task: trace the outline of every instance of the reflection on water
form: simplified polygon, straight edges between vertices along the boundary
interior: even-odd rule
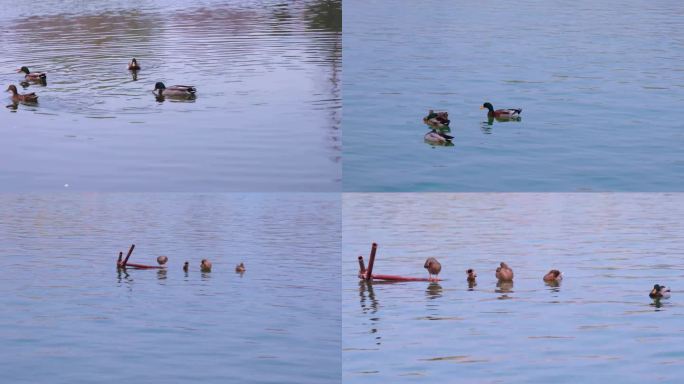
[[[0,33],[4,53],[0,60],[0,84],[17,84],[23,77],[14,70],[24,64],[32,71],[47,72],[48,86],[28,84],[28,91],[39,94],[39,106],[15,105],[13,114],[5,114],[0,132],[5,140],[0,162],[13,166],[0,176],[4,190],[55,190],[67,183],[79,190],[250,190],[338,190],[340,181],[340,108],[339,83],[341,63],[340,1],[310,0],[299,2],[253,1],[211,1],[189,4],[181,1],[117,2],[82,2],[65,9],[63,2],[47,1],[40,5],[17,3],[2,10],[6,26]],[[196,101],[157,100],[152,91],[158,80],[168,85],[189,84],[198,88]],[[126,66],[133,56],[141,63],[141,71],[129,71]]]
[[[339,282],[340,210],[339,195],[311,194],[234,194],[212,195],[180,194],[60,194],[54,195],[0,195],[0,268],[3,272],[0,300],[0,351],[4,382],[59,383],[85,382],[96,376],[100,382],[305,383],[338,383],[340,375],[340,322]],[[119,249],[133,242],[137,245],[130,262],[153,265],[158,255],[168,255],[167,269],[141,270],[115,268]],[[212,273],[202,273],[198,265],[203,257],[213,261]],[[243,260],[249,269],[242,277],[234,273],[234,265]],[[185,273],[182,266],[187,259],[191,266]]]
[[[680,151],[684,142],[678,112],[684,103],[684,37],[681,26],[682,11],[679,3],[606,0],[549,1],[521,0],[512,5],[502,0],[444,2],[439,0],[403,1],[392,7],[381,1],[344,1],[344,189],[351,192],[366,191],[412,192],[417,191],[647,191],[684,190],[684,165]],[[421,118],[428,109],[449,111],[455,147],[437,151],[419,140],[424,132]],[[486,111],[478,109],[488,100],[496,108],[523,108],[521,122],[488,121]]]
[[[429,194],[344,194],[343,198],[343,292],[342,303],[343,331],[343,382],[379,383],[412,381],[441,382],[598,382],[615,378],[625,382],[654,382],[653,367],[657,367],[659,381],[676,382],[680,376],[684,353],[681,323],[684,309],[673,292],[673,299],[654,301],[648,295],[654,283],[676,286],[684,277],[684,226],[680,219],[684,211],[684,194]],[[422,260],[433,255],[443,264],[439,283],[416,282],[398,283],[363,282],[357,278],[357,254],[366,252],[373,241],[379,244],[374,272],[410,276],[423,276]],[[515,282],[498,282],[494,271],[503,260],[515,271]],[[562,282],[544,283],[543,276],[552,268],[560,269],[565,277]],[[463,271],[472,268],[477,272],[477,284],[468,281]]]

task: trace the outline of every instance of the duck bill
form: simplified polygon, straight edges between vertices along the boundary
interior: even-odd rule
[[[482,106],[479,107],[480,111],[481,110],[485,108]]]

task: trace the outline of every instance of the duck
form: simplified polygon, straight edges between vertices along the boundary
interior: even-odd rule
[[[21,72],[25,73],[25,80],[35,82],[45,82],[46,80],[46,73],[38,72],[30,72],[30,71],[27,66],[22,66],[21,68],[17,70],[17,74]]]
[[[512,281],[514,276],[513,271],[506,263],[502,262],[501,262],[499,267],[496,270],[496,274],[495,272],[496,278],[500,281]]]
[[[21,102],[36,103],[38,99],[38,96],[34,93],[23,94],[19,94],[15,85],[12,84],[12,85],[7,86],[9,87],[5,90],[8,92],[12,92],[12,100],[16,102]]]
[[[442,144],[442,145],[450,143],[454,137],[443,132],[440,132],[434,129],[429,132],[425,134],[424,139],[427,143],[434,144]]]
[[[187,261],[186,260],[183,266],[183,270],[184,272],[188,272],[189,268],[189,262]]]
[[[476,280],[477,275],[473,269],[469,269],[466,271],[467,277],[467,281],[470,283],[474,283]]]
[[[433,110],[429,110],[428,115],[423,118],[423,122],[428,125],[432,127],[444,129],[449,127],[450,120],[448,118],[448,112],[444,111],[445,112],[436,112]]]
[[[137,58],[132,58],[128,65],[128,70],[131,70],[136,71],[141,69],[141,68],[136,59]]]
[[[204,272],[211,272],[212,264],[209,260],[205,259],[204,258],[201,262],[200,267],[201,271]]]
[[[441,269],[441,265],[437,260],[436,258],[432,257],[429,258],[425,260],[424,268],[428,270],[429,274],[429,280],[434,281],[438,280],[437,279],[437,275],[440,273]],[[433,277],[434,274],[434,279]]]
[[[235,271],[238,273],[243,273],[247,270],[246,269],[243,262],[242,262],[235,267]]]
[[[519,108],[509,109],[502,109],[494,110],[493,106],[490,102],[486,102],[479,108],[488,110],[487,116],[490,118],[502,119],[504,120],[511,119],[515,119],[519,118],[522,111],[523,110]]]
[[[158,264],[161,266],[162,266],[167,263],[168,259],[168,257],[166,256],[159,256],[157,259]]]
[[[655,284],[653,288],[649,294],[649,297],[655,299],[661,299],[661,298],[665,299],[670,298],[671,294],[671,292],[670,288],[665,287],[658,284]]]
[[[551,269],[545,276],[544,274],[543,280],[546,282],[557,282],[562,280],[563,279],[562,272],[558,270],[554,269]]]
[[[161,97],[165,96],[172,97],[191,97],[195,96],[196,90],[195,86],[175,85],[171,86],[167,88],[163,82],[157,82],[153,91],[157,96]]]

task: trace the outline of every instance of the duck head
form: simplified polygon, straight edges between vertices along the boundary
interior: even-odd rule
[[[6,92],[11,92],[16,95],[18,92],[16,86],[12,84],[11,86],[10,84],[6,90]]]
[[[473,269],[468,269],[466,272],[469,280],[474,280],[477,276],[477,275]]]
[[[27,68],[29,67],[23,66],[21,68],[17,70],[17,73],[24,72],[22,73],[28,74],[30,73],[29,69]]]
[[[489,112],[493,112],[494,110],[492,103],[486,102],[479,108],[482,109],[488,109]]]
[[[166,89],[166,88],[163,82],[157,82],[154,89],[155,91],[158,90],[162,90]]]

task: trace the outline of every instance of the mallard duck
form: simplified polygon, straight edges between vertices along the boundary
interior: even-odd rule
[[[496,269],[496,273],[495,274],[497,279],[501,281],[512,281],[514,275],[512,269],[506,264],[507,263],[501,262],[499,267]]]
[[[430,109],[428,115],[423,118],[423,122],[428,125],[432,127],[444,129],[449,127],[450,120],[448,118],[448,112],[436,112]]]
[[[209,260],[205,259],[204,258],[201,262],[200,267],[201,271],[204,272],[211,272],[212,264]]]
[[[162,96],[169,97],[190,97],[195,96],[196,90],[195,86],[175,85],[171,86],[167,88],[163,82],[157,82],[153,91],[157,96],[162,97]]]
[[[436,280],[438,274],[440,273],[441,269],[441,265],[437,260],[436,258],[432,257],[429,258],[425,260],[424,268],[428,270],[429,274],[429,279],[432,280]],[[433,277],[434,274],[434,279]]]
[[[649,294],[649,297],[655,299],[661,299],[661,298],[665,299],[670,298],[671,294],[670,288],[665,287],[658,284],[655,284],[653,288]]]
[[[242,262],[235,267],[235,271],[238,273],[243,273],[247,270],[246,269],[243,262]]]
[[[34,93],[23,94],[19,94],[15,85],[12,84],[12,85],[7,86],[9,87],[5,90],[12,93],[12,100],[16,102],[22,102],[33,103],[37,102],[38,98],[38,96]]]
[[[159,265],[163,265],[167,263],[168,259],[168,257],[166,256],[159,256],[157,259],[157,261]]]
[[[477,275],[473,269],[469,269],[466,271],[467,277],[467,281],[470,283],[472,283],[476,281],[476,279]]]
[[[30,71],[27,66],[22,66],[21,68],[17,70],[17,74],[21,72],[25,73],[25,80],[35,82],[45,82],[46,80],[46,73],[38,72],[30,72]]]
[[[128,70],[131,70],[136,71],[142,69],[135,58],[132,58],[128,65]]]
[[[188,272],[189,268],[189,263],[190,262],[186,261],[183,266],[183,270],[184,272]]]
[[[501,119],[515,119],[519,118],[522,111],[522,109],[502,109],[494,110],[493,106],[490,102],[485,102],[479,109],[488,109],[488,117],[492,118]]]
[[[550,282],[559,281],[563,279],[562,273],[558,270],[552,269],[545,276],[544,274],[543,280],[546,282]]]
[[[427,142],[433,144],[445,144],[451,141],[454,137],[445,133],[441,132],[437,132],[439,131],[433,129],[433,130],[424,135],[424,140]]]

